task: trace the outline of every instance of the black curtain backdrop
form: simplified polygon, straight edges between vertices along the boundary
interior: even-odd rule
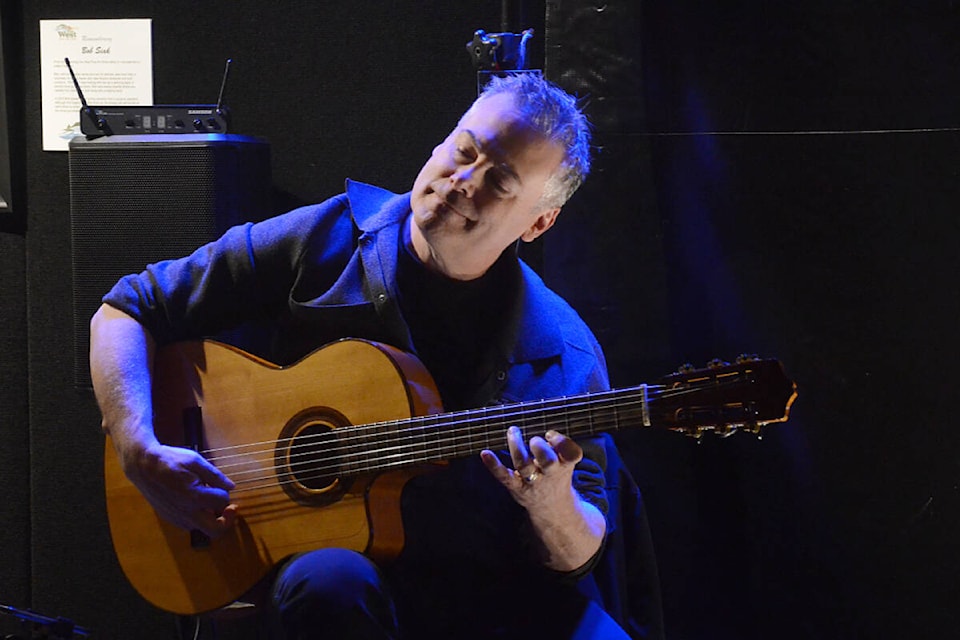
[[[956,626],[956,596],[930,587],[960,569],[952,544],[958,532],[958,445],[946,401],[952,381],[950,335],[958,304],[951,287],[957,268],[957,90],[951,78],[957,65],[960,10],[951,3],[898,6],[816,2],[794,7],[751,2],[707,6],[692,2],[598,3],[567,0],[547,5],[547,73],[585,98],[597,132],[596,174],[565,211],[564,228],[544,239],[545,274],[591,322],[607,350],[613,381],[620,386],[648,380],[679,364],[749,353],[780,357],[801,386],[790,423],[769,428],[760,440],[747,436],[692,444],[672,434],[638,433],[618,437],[649,502],[661,569],[668,638],[751,638],[882,637],[894,629],[910,637],[941,638]]]
[[[960,5],[946,0],[919,4],[812,1],[798,6],[742,0],[714,7],[687,0],[593,3],[553,0],[524,6],[546,74],[582,96],[596,125],[596,171],[550,233],[528,255],[552,286],[565,295],[598,332],[617,386],[653,380],[677,365],[747,352],[780,358],[801,389],[789,423],[768,428],[760,439],[742,434],[696,443],[676,434],[640,431],[617,437],[646,498],[660,564],[668,639],[887,637],[938,638],[954,636],[959,602],[950,587],[960,568],[954,542],[960,537],[960,448],[949,405],[956,382],[952,333],[956,319],[958,118],[960,97],[953,78],[960,59]],[[266,137],[272,145],[275,211],[338,194],[346,176],[402,191],[475,94],[476,81],[464,46],[477,28],[501,29],[501,3],[377,2],[355,5],[327,2],[189,2],[21,0],[2,5],[13,185],[22,222],[0,221],[0,424],[0,480],[5,488],[0,533],[0,602],[73,619],[105,638],[175,638],[176,620],[144,603],[127,584],[114,561],[103,511],[99,418],[92,396],[72,386],[69,192],[66,154],[41,152],[38,20],[153,17],[155,98],[158,103],[215,101],[225,58],[235,60],[226,96],[238,133]]]

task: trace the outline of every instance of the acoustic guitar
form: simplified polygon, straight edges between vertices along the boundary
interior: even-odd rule
[[[239,598],[284,558],[307,549],[338,547],[359,551],[380,562],[395,556],[404,546],[399,496],[405,482],[426,465],[506,447],[504,432],[511,424],[520,427],[526,439],[552,428],[572,437],[636,427],[660,427],[696,436],[712,431],[725,435],[742,428],[756,433],[765,424],[786,421],[797,390],[778,361],[742,358],[733,364],[715,362],[703,370],[683,369],[653,385],[443,414],[433,379],[414,356],[383,344],[351,339],[330,343],[291,366],[280,367],[235,348],[211,341],[175,343],[156,351],[153,391],[156,435],[163,444],[195,448],[237,484],[230,497],[240,507],[237,525],[214,541],[162,521],[123,472],[109,441],[105,453],[106,506],[113,543],[122,569],[134,588],[156,607],[181,614],[195,614],[219,608]]]

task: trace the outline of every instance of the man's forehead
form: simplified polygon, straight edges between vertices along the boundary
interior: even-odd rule
[[[469,136],[480,149],[504,162],[512,164],[522,157],[529,161],[531,155],[541,155],[553,157],[558,151],[562,157],[562,149],[550,141],[525,118],[521,111],[515,108],[513,97],[507,94],[499,94],[491,97],[479,99],[461,120],[453,135]]]
[[[480,144],[504,144],[513,140],[527,144],[543,139],[543,135],[534,128],[519,109],[515,107],[514,98],[507,94],[500,94],[487,98],[480,98],[464,116],[458,126],[458,130],[469,130]]]

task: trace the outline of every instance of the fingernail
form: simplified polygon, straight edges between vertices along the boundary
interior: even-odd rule
[[[548,430],[545,435],[546,438],[554,438],[558,436],[559,434],[557,431],[553,430]]]

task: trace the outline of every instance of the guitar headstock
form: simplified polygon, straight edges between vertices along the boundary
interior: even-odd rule
[[[764,425],[787,421],[791,406],[797,396],[797,385],[786,375],[780,362],[773,359],[761,359],[754,356],[740,356],[733,364],[717,360],[712,361],[704,368],[698,370],[687,364],[677,372],[660,379],[659,386],[651,388],[650,411],[653,424],[698,438],[708,431],[725,437],[741,429],[758,435]]]

